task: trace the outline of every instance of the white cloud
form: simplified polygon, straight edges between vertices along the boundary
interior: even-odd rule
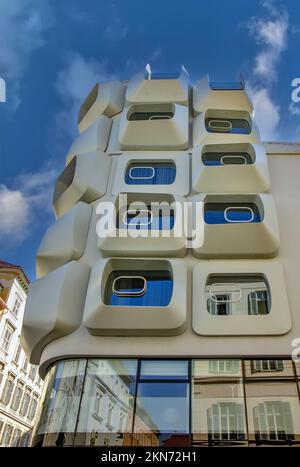
[[[16,109],[20,103],[19,91],[20,85],[20,81],[28,65],[31,53],[44,45],[44,32],[52,23],[52,15],[48,5],[47,0],[1,0],[0,29],[0,42],[1,46],[0,61],[0,75],[6,79],[8,99],[7,104],[12,110]]]
[[[289,112],[291,116],[300,116],[300,104],[296,105],[296,104],[292,102],[291,104],[290,102],[289,108]]]
[[[280,120],[280,111],[279,106],[274,103],[271,98],[268,90],[264,88],[253,88],[248,85],[247,90],[252,100],[255,111],[255,120],[258,125],[262,139],[266,141],[274,140],[278,138],[278,127]]]
[[[278,67],[283,52],[286,48],[288,39],[289,17],[285,10],[280,11],[272,0],[265,0],[260,3],[265,8],[266,14],[263,18],[253,17],[248,24],[248,29],[250,34],[254,39],[258,47],[257,52],[254,58],[254,65],[247,84],[248,91],[253,102],[255,113],[255,119],[258,124],[260,131],[263,140],[275,140],[279,138],[280,108],[273,100],[271,96],[272,86],[277,79],[278,71]]]
[[[49,215],[51,208],[51,194],[53,190],[53,185],[57,175],[56,170],[46,168],[34,173],[26,173],[18,175],[14,180],[10,188],[4,185],[0,185],[0,210],[1,214],[0,233],[0,242],[4,241],[13,245],[22,243],[25,238],[31,234],[37,224],[40,217],[44,214]]]
[[[266,6],[271,16],[267,18],[259,18],[255,17],[250,20],[248,26],[250,34],[254,37],[256,42],[260,48],[255,58],[254,75],[265,80],[274,81],[277,77],[277,66],[283,52],[287,45],[287,36],[289,24],[289,18],[286,11],[281,12],[277,10],[272,2],[263,2],[263,6]]]
[[[59,138],[74,137],[77,133],[77,118],[79,109],[81,104],[93,87],[98,82],[103,82],[112,79],[116,79],[116,75],[108,74],[105,61],[100,62],[93,59],[87,59],[77,53],[69,53],[66,58],[66,65],[58,74],[55,86],[56,91],[63,103],[63,108],[56,117],[56,133]]]

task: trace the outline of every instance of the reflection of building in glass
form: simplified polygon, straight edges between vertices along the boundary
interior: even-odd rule
[[[38,425],[34,437],[34,444],[46,446],[74,445],[97,446],[191,446],[288,445],[300,445],[300,408],[295,367],[291,360],[281,360],[277,362],[262,360],[215,359],[207,360],[150,360],[83,359],[66,361],[53,366],[48,374],[44,397],[45,403],[40,409]],[[253,372],[253,368],[264,368],[264,372]]]

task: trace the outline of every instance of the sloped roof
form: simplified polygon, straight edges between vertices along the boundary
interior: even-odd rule
[[[15,272],[15,276],[17,277],[21,285],[27,294],[28,291],[28,286],[30,282],[29,279],[23,269],[20,265],[16,265],[0,259],[0,271],[3,270],[11,270],[11,272]]]

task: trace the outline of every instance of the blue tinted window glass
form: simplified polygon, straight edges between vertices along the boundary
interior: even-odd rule
[[[218,224],[237,223],[248,222],[255,223],[261,221],[260,213],[257,207],[254,203],[232,203],[230,204],[226,203],[206,203],[204,207],[204,219],[207,224]]]
[[[129,306],[167,306],[171,300],[173,289],[173,281],[169,272],[167,271],[113,271],[109,276],[107,281],[105,293],[105,303],[110,305]],[[115,279],[121,276],[125,276],[127,281],[127,289],[122,285],[122,292],[132,293],[132,295],[122,296],[116,294],[113,290],[116,283]],[[137,283],[136,277],[144,277],[146,285],[142,294],[142,284],[140,281]],[[117,290],[121,289],[121,283],[118,283]],[[127,276],[133,276],[131,283]],[[135,295],[136,291],[140,293],[139,295]]]
[[[213,132],[232,134],[250,134],[251,130],[250,126],[247,120],[243,119],[223,118],[205,118],[205,125],[208,132]]]
[[[139,421],[140,420],[155,433],[164,434],[179,433],[189,433],[189,384],[181,382],[144,382],[138,384],[135,422],[134,427],[134,431],[138,431]]]
[[[139,162],[141,163],[130,164],[126,171],[125,178],[125,183],[131,185],[160,185],[164,184],[168,185],[173,183],[175,179],[176,175],[176,168],[175,164],[171,163],[147,163]]]
[[[171,79],[177,79],[180,77],[180,73],[176,72],[151,72],[150,77],[150,79],[154,80]],[[147,78],[149,76],[148,72],[147,74]]]
[[[186,381],[188,378],[188,360],[144,360],[141,362],[140,375],[140,379],[145,380],[155,380],[182,380]]]
[[[142,229],[151,230],[172,230],[174,226],[175,218],[175,214],[173,209],[158,209],[152,208],[151,211],[151,206],[147,206],[139,208],[132,209],[128,206],[126,211],[119,212],[117,216],[117,228],[122,229],[134,229],[138,230]]]

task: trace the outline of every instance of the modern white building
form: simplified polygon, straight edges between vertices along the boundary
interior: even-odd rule
[[[21,267],[0,260],[0,267],[0,446],[4,447],[13,446],[28,446],[35,418],[41,391],[42,381],[38,373],[38,366],[30,364],[20,341],[20,337],[29,281]]]
[[[96,85],[81,106],[78,123],[79,133],[66,156],[66,166],[57,180],[53,199],[56,221],[45,234],[37,254],[37,280],[30,285],[22,333],[22,341],[31,363],[38,366],[46,382],[33,439],[33,446],[116,445],[169,446],[248,445],[300,445],[299,363],[291,358],[300,336],[299,292],[300,184],[300,144],[262,143],[253,113],[253,108],[243,83],[215,83],[204,77],[193,85],[184,66],[178,73],[155,73],[148,67],[126,82],[110,82]]]

